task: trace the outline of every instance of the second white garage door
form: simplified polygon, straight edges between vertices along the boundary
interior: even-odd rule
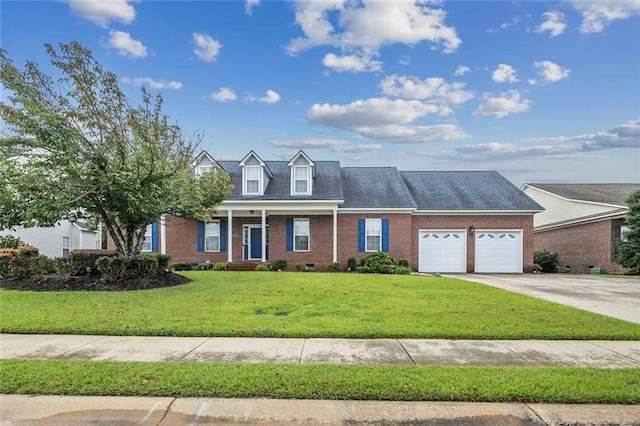
[[[509,230],[507,231],[492,232],[476,231],[475,242],[475,272],[482,273],[523,273],[523,262],[522,230]]]
[[[466,272],[466,232],[462,231],[439,231],[421,230],[419,233],[419,263],[418,268],[420,272],[458,273],[462,273]]]

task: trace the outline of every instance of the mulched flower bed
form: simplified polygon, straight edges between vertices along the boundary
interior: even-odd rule
[[[12,278],[0,279],[0,288],[8,290],[35,291],[119,291],[142,290],[174,286],[189,283],[190,279],[181,275],[170,273],[156,275],[156,277],[131,280],[115,284],[107,284],[100,282],[99,276],[67,276],[51,275],[21,279]]]

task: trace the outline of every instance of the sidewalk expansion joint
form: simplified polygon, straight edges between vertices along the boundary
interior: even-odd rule
[[[303,343],[298,361],[297,363],[300,364],[302,363],[302,360],[306,343],[308,339],[304,338],[306,339],[303,339]]]
[[[540,424],[544,425],[548,425],[548,423],[542,419],[542,417],[527,403],[523,403],[523,405],[531,411],[535,417],[534,421],[538,420]]]
[[[179,362],[181,361],[197,349],[205,343],[212,339],[209,337],[207,338],[199,344],[194,347],[186,353],[181,357],[174,362]]]
[[[599,345],[592,341],[587,341],[587,343],[589,343],[595,346],[606,350],[616,354],[622,357],[630,360],[639,365],[640,365],[640,362],[636,359],[621,353],[609,348]]]
[[[539,365],[531,361],[513,350],[507,346],[501,343],[498,343],[501,341],[497,340],[494,340],[494,342],[496,342],[501,346],[518,357],[532,366],[539,366]]]
[[[414,366],[415,364],[416,366],[416,362],[415,361],[404,346],[400,340],[401,339],[395,339],[402,348]]]
[[[90,345],[105,339],[113,336],[106,336],[102,335],[104,336],[100,336],[95,340],[94,341],[85,343],[73,348],[64,351],[62,355],[64,355],[70,352],[75,351],[79,349],[88,345]]]
[[[164,415],[162,417],[158,422],[156,425],[156,426],[160,426],[164,421],[168,414],[171,409],[172,405],[176,402],[178,398],[174,397],[170,403],[165,411]]]

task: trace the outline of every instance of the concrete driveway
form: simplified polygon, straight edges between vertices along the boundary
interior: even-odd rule
[[[452,276],[453,277],[481,283],[507,290],[570,306],[640,324],[640,279],[602,277],[595,275],[535,274],[465,274]]]

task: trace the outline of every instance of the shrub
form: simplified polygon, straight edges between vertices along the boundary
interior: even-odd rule
[[[65,276],[69,276],[72,272],[72,263],[70,258],[63,258],[62,257],[54,259],[55,265],[55,272],[60,275]]]
[[[34,272],[37,274],[52,274],[57,272],[56,263],[55,259],[43,255],[39,255],[36,259],[37,263],[37,271]]]
[[[214,262],[213,269],[215,271],[226,271],[227,269],[227,263],[223,262],[216,262],[215,264]]]
[[[0,275],[7,277],[13,277],[23,279],[30,277],[31,275],[40,273],[40,263],[39,252],[36,247],[26,245],[22,245],[15,248],[0,248]]]
[[[347,263],[347,267],[349,271],[356,271],[357,266],[356,259],[352,257],[348,259]]]
[[[255,271],[270,271],[269,266],[265,264],[258,264],[255,269]]]
[[[156,254],[155,257],[157,258],[158,264],[158,268],[160,271],[164,271],[169,270],[169,264],[171,259],[171,255],[165,254]]]
[[[194,265],[192,263],[184,262],[179,262],[171,265],[171,269],[175,271],[191,271],[194,269]]]
[[[303,264],[296,264],[295,267],[298,272],[305,272],[306,270],[306,266]]]
[[[338,262],[331,262],[326,265],[325,268],[328,272],[340,272],[341,270],[341,264]]]
[[[213,264],[211,263],[203,263],[196,266],[196,268],[197,271],[205,271],[212,270],[213,266]]]
[[[150,278],[158,274],[158,259],[154,256],[108,256],[98,258],[96,265],[98,271],[102,274],[101,279],[102,282],[116,283],[131,279],[144,278]]]
[[[12,248],[0,248],[0,276],[9,277],[9,262],[12,258],[16,256],[16,250]]]
[[[287,260],[275,260],[270,263],[270,269],[274,271],[285,271],[288,265],[288,264]]]
[[[407,267],[409,266],[405,266],[397,265],[394,270],[394,274],[399,274],[408,275],[412,273],[411,268]]]
[[[22,245],[24,246],[19,246],[16,250],[16,252],[17,256],[24,257],[36,257],[39,255],[39,251],[36,247],[27,245]]]
[[[8,264],[8,276],[23,279],[30,277],[33,273],[35,268],[34,267],[37,262],[36,258],[27,256],[14,256],[9,259]]]
[[[409,264],[408,260],[404,259],[402,259],[398,261],[398,266],[406,267],[409,268]]]
[[[7,235],[5,236],[0,236],[0,249],[3,248],[11,248],[15,249],[21,246],[26,245],[19,237],[16,237],[11,235]]]
[[[396,260],[391,257],[387,254],[381,251],[377,251],[366,256],[362,260],[362,266],[369,268],[371,272],[378,273],[393,273],[394,268],[397,264]]]
[[[117,256],[115,252],[107,250],[73,250],[70,252],[71,268],[71,274],[77,276],[89,274],[97,274],[98,272],[96,264],[97,259],[101,257],[112,257]]]
[[[372,271],[369,267],[363,266],[360,266],[356,267],[356,272],[361,273],[371,273]]]
[[[556,272],[557,264],[557,254],[546,250],[542,251],[534,252],[534,263],[540,265],[542,271],[548,273],[552,272]]]

